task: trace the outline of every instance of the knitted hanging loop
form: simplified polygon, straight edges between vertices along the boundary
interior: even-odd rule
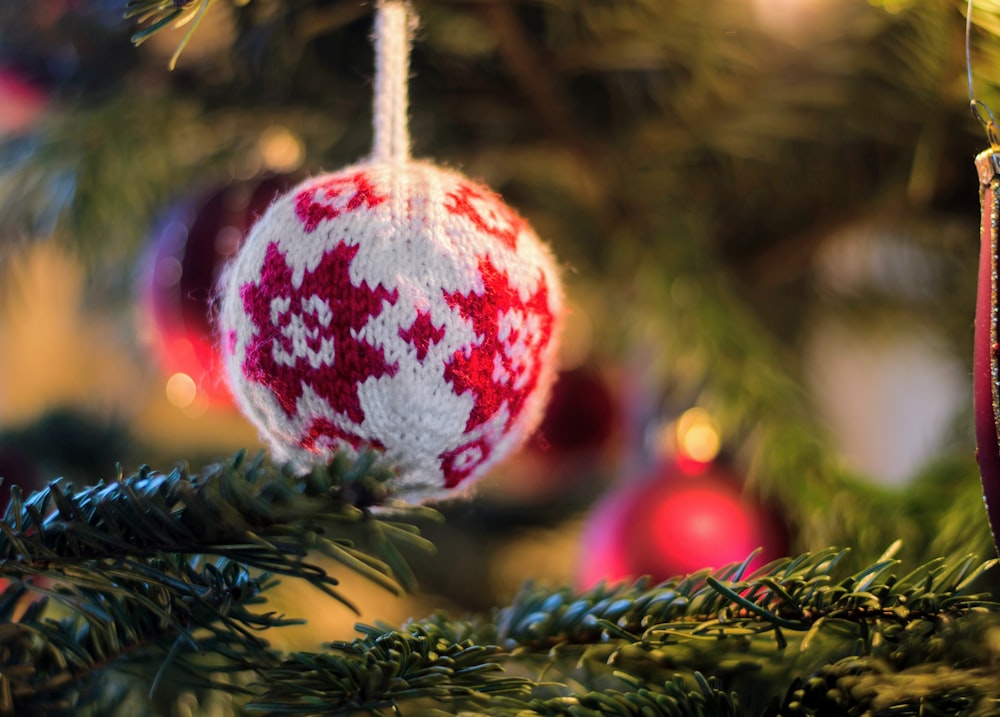
[[[340,451],[380,450],[397,467],[400,498],[418,500],[443,496],[479,477],[526,438],[539,422],[555,372],[562,294],[555,261],[528,224],[489,189],[455,172],[409,158],[406,81],[412,17],[401,2],[383,2],[377,9],[373,155],[346,169],[307,180],[276,201],[254,227],[223,280],[220,331],[231,391],[279,460],[290,461],[303,469]]]
[[[408,94],[409,54],[414,16],[408,13],[407,6],[401,2],[380,2],[375,23],[376,70],[373,115],[373,144],[372,159],[377,162],[405,162],[410,158],[410,144],[408,130]]]

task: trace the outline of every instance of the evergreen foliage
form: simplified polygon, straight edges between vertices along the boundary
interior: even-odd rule
[[[200,470],[140,471],[91,487],[59,480],[28,496],[14,489],[0,533],[0,715],[319,714],[581,716],[641,715],[986,715],[1000,713],[1000,607],[992,601],[991,540],[983,513],[967,427],[906,492],[876,487],[842,468],[804,390],[797,349],[820,311],[896,325],[915,321],[940,327],[963,356],[970,342],[976,201],[972,158],[982,140],[963,95],[961,2],[902,0],[845,3],[837,34],[782,44],[752,28],[746,2],[416,3],[424,23],[414,55],[413,130],[418,150],[482,175],[530,217],[573,270],[575,288],[601,296],[588,308],[603,327],[599,352],[628,360],[649,357],[649,381],[679,404],[696,400],[714,413],[759,496],[777,501],[794,526],[795,554],[748,574],[746,563],[651,584],[604,585],[584,593],[527,584],[510,605],[465,619],[439,614],[401,626],[360,626],[360,637],[286,655],[268,645],[267,632],[300,620],[269,612],[267,598],[277,579],[303,581],[350,608],[353,601],[309,555],[321,555],[391,591],[411,590],[417,581],[403,556],[430,550],[418,527],[436,512],[391,502],[392,474],[369,457],[338,460],[303,477],[242,455]],[[43,54],[54,99],[69,108],[0,146],[0,233],[22,243],[51,235],[88,260],[102,300],[122,298],[140,241],[161,206],[198,182],[248,175],[262,129],[281,124],[302,137],[311,168],[343,166],[367,152],[368,8],[352,1],[96,0],[57,23],[32,22],[32,0],[11,0],[0,6],[0,60],[73,47],[76,61],[69,71]],[[927,292],[822,294],[807,280],[822,242],[859,223],[895,231],[935,269],[912,279]],[[986,104],[998,104],[1000,7],[977,2],[974,60]],[[166,53],[148,49],[179,20],[187,20]],[[198,60],[180,52],[214,31],[219,37]],[[210,11],[224,12],[222,30],[209,28]]]
[[[275,583],[273,575],[295,576],[354,610],[348,598],[336,591],[337,579],[308,561],[308,553],[322,554],[392,591],[414,582],[396,546],[428,547],[410,525],[391,518],[374,519],[362,506],[384,495],[388,472],[373,470],[371,455],[351,465],[341,460],[301,478],[237,456],[229,462],[213,465],[195,476],[182,467],[163,475],[144,468],[128,478],[77,490],[59,480],[24,500],[16,486],[0,527],[0,572],[9,582],[2,604],[8,627],[3,673],[5,681],[0,713],[20,714],[27,703],[34,709],[76,705],[82,678],[113,663],[147,661],[152,651],[170,666],[192,655],[211,653],[222,660],[212,669],[232,671],[276,662],[256,631],[289,623],[281,616],[253,611],[263,591]],[[14,619],[26,589],[45,596]],[[396,508],[411,517],[433,514],[425,508]]]
[[[334,577],[307,562],[307,550],[318,550],[389,588],[409,579],[395,543],[421,543],[412,521],[428,516],[426,508],[357,508],[384,492],[388,475],[366,457],[352,466],[342,459],[301,479],[239,456],[195,474],[179,468],[165,475],[146,470],[112,483],[76,490],[58,481],[23,500],[17,490],[3,519],[0,569],[10,583],[2,597],[0,714],[100,712],[121,696],[109,674],[146,674],[154,695],[164,673],[184,685],[221,690],[250,714],[430,714],[436,711],[501,715],[762,714],[882,713],[907,714],[916,708],[975,715],[1000,701],[1000,685],[989,667],[995,663],[1000,607],[976,590],[984,572],[997,562],[956,555],[904,570],[895,545],[862,571],[845,570],[847,551],[831,549],[779,560],[747,575],[747,563],[661,582],[600,586],[586,593],[527,586],[511,605],[474,620],[456,620],[440,614],[402,626],[360,627],[361,638],[328,644],[324,650],[281,655],[258,633],[296,620],[260,610],[274,573],[305,580],[342,602]],[[24,606],[27,590],[46,597]],[[367,553],[354,541],[363,539],[376,546]]]

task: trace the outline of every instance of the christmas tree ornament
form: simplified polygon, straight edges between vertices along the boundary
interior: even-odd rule
[[[29,496],[36,491],[43,489],[46,483],[41,470],[29,454],[9,439],[0,440],[0,512],[6,512],[10,501],[13,486],[18,486],[23,496]],[[39,587],[50,587],[53,581],[43,576],[35,575],[29,577],[30,582]],[[25,605],[32,600],[37,600],[38,596],[29,592],[21,600]],[[0,578],[0,592],[5,591],[10,584],[10,580]]]
[[[6,67],[0,67],[0,137],[24,132],[31,128],[45,109],[48,101],[45,92],[15,69]]]
[[[217,406],[231,405],[231,398],[224,379],[224,366],[213,325],[215,287],[224,265],[236,254],[249,229],[280,192],[285,191],[292,182],[284,176],[269,176],[255,180],[239,182],[198,194],[175,203],[157,224],[141,281],[140,289],[151,346],[166,377],[168,398],[181,407],[202,402]]]
[[[981,223],[977,300],[974,335],[974,409],[977,443],[977,458],[988,516],[995,540],[1000,529],[1000,362],[1000,341],[998,301],[998,219],[1000,211],[1000,148],[994,146],[979,155],[975,160],[980,182]]]
[[[637,477],[611,489],[596,505],[588,517],[582,536],[578,582],[584,590],[602,581],[631,580],[647,574],[655,581],[742,561],[758,548],[762,550],[750,563],[751,570],[784,554],[787,543],[787,529],[774,512],[744,495],[742,478],[717,460],[721,445],[718,427],[710,413],[700,407],[691,407],[674,420],[649,426],[647,449],[656,461],[652,469],[637,469]]]
[[[622,445],[622,412],[612,387],[611,378],[594,366],[586,365],[560,371],[555,379],[541,422],[521,452],[501,470],[497,471],[479,485],[479,494],[491,505],[505,505],[513,511],[521,507],[533,509],[545,506],[543,513],[558,499],[561,511],[572,511],[602,490],[609,476],[616,472]],[[535,512],[543,521],[542,512]]]
[[[373,155],[346,169],[308,179],[277,200],[254,227],[223,281],[220,325],[229,381],[239,404],[278,458],[305,467],[338,452],[373,448],[384,453],[397,469],[401,497],[412,500],[440,497],[482,475],[529,435],[540,419],[554,374],[563,300],[555,261],[527,223],[490,190],[458,173],[410,157],[406,85],[411,22],[404,4],[384,1],[376,12],[376,62]]]
[[[9,500],[12,486],[17,485],[25,495],[29,494],[44,487],[45,481],[39,468],[27,453],[9,440],[2,440],[0,444],[0,491],[0,506],[6,506]]]
[[[990,148],[976,156],[975,164],[980,184],[979,190],[981,213],[977,300],[974,333],[974,373],[973,392],[978,462],[987,512],[995,543],[1000,551],[1000,434],[1000,306],[998,302],[998,251],[998,226],[1000,222],[1000,139],[992,112],[974,96],[970,57],[972,1],[970,0],[967,11],[966,41],[968,85],[972,113],[985,129]]]
[[[559,373],[552,388],[551,396],[539,427],[532,437],[531,444],[535,449],[546,453],[561,455],[584,451],[597,451],[610,440],[618,422],[618,408],[604,379],[597,371],[588,367],[578,367]]]
[[[602,581],[615,582],[649,576],[656,582],[672,577],[742,561],[758,548],[763,550],[750,562],[753,569],[781,556],[785,551],[785,530],[778,519],[762,506],[753,503],[742,494],[742,483],[736,475],[715,463],[705,464],[667,460],[649,476],[616,487],[598,502],[588,517],[582,535],[577,583],[581,589],[588,589]]]

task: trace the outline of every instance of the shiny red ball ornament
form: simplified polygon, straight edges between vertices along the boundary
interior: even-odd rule
[[[974,344],[974,408],[977,443],[977,455],[986,509],[995,544],[1000,552],[1000,297],[1000,206],[1000,146],[995,145],[976,157],[976,167],[980,182],[981,225],[980,230],[980,254]]]
[[[25,496],[46,486],[45,481],[39,468],[28,455],[10,443],[4,442],[0,444],[0,478],[2,482],[0,486],[0,509],[6,506],[9,500],[12,486],[17,485]]]
[[[583,499],[599,490],[613,473],[619,459],[623,435],[622,410],[615,394],[613,382],[605,373],[591,365],[564,370],[557,374],[541,422],[526,444],[526,450],[519,453],[507,469],[498,471],[485,480],[480,492],[487,494],[486,500],[494,504],[536,506],[554,501],[564,501],[568,494]]]
[[[759,547],[763,549],[750,564],[753,569],[785,554],[785,527],[764,508],[749,501],[741,492],[741,481],[732,473],[715,464],[680,464],[671,461],[650,477],[619,486],[597,504],[589,517],[583,532],[577,583],[581,589],[588,589],[602,581],[615,582],[649,576],[656,582],[708,568],[716,568],[743,560]]]
[[[31,128],[45,109],[48,102],[48,97],[41,87],[13,68],[0,67],[0,136],[25,132]]]
[[[614,434],[619,421],[619,409],[604,378],[592,368],[579,367],[560,372],[557,376],[543,418],[530,443],[532,448],[554,456],[585,451],[592,452],[600,450]]]
[[[0,477],[3,481],[0,485],[0,512],[6,512],[10,500],[12,487],[16,485],[25,497],[46,487],[46,481],[41,470],[31,457],[11,441],[5,440],[0,443]],[[52,581],[44,576],[34,575],[29,578],[30,582],[41,587],[51,587]],[[11,584],[7,579],[0,579],[0,594]],[[30,592],[23,600],[24,605],[38,596]]]
[[[153,349],[166,378],[183,377],[213,406],[231,405],[231,399],[224,377],[224,367],[213,325],[216,283],[224,266],[236,254],[251,227],[278,195],[290,186],[291,180],[280,175],[236,183],[198,194],[172,206],[157,224],[142,281],[143,302],[150,329]]]

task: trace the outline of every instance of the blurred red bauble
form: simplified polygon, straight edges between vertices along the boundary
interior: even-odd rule
[[[288,177],[273,176],[268,178],[235,183],[180,202],[167,211],[155,229],[142,287],[145,315],[149,320],[153,348],[167,379],[167,393],[172,403],[182,407],[197,400],[212,405],[231,405],[231,399],[223,377],[224,369],[217,347],[213,326],[215,286],[224,266],[242,244],[248,231],[278,195],[286,191],[292,182]]]
[[[603,377],[593,369],[581,367],[560,372],[554,384],[542,421],[531,440],[530,446],[541,451],[561,453],[600,450],[613,434],[619,419],[617,407]]]
[[[614,471],[621,445],[621,411],[613,389],[613,380],[598,368],[584,366],[562,371],[557,375],[541,422],[524,447],[506,467],[486,478],[477,491],[493,504],[539,506],[564,497],[570,492],[582,502],[600,490]]]
[[[5,507],[9,500],[12,486],[17,485],[25,496],[44,487],[46,483],[38,466],[33,462],[31,458],[19,449],[5,441],[0,443],[0,477],[2,481],[0,488],[0,507]]]
[[[0,66],[0,136],[20,133],[29,129],[43,112],[48,102],[47,95],[41,88],[13,69]]]
[[[4,440],[0,445],[0,476],[3,480],[0,486],[0,512],[6,511],[10,499],[12,486],[18,486],[25,497],[46,487],[46,481],[40,469],[28,455],[10,442]],[[41,576],[35,576],[30,579],[39,586],[47,587],[51,585],[51,581]],[[5,579],[0,579],[0,593],[8,587],[9,581]]]
[[[25,497],[45,487],[46,483],[41,471],[28,455],[4,440],[0,445],[0,477],[2,481],[0,488],[0,513],[7,511],[10,500],[12,486],[18,486]],[[42,576],[32,576],[31,581],[40,586],[47,587],[51,585],[51,581]],[[7,589],[10,583],[7,579],[0,578],[0,593]],[[25,605],[33,596],[24,599]]]
[[[620,486],[599,501],[589,517],[582,536],[578,584],[581,589],[587,589],[602,581],[615,582],[647,575],[657,582],[676,576],[741,561],[759,547],[763,549],[750,565],[753,569],[785,554],[785,527],[765,509],[748,501],[741,493],[741,481],[733,474],[714,464],[668,462],[655,475]]]

